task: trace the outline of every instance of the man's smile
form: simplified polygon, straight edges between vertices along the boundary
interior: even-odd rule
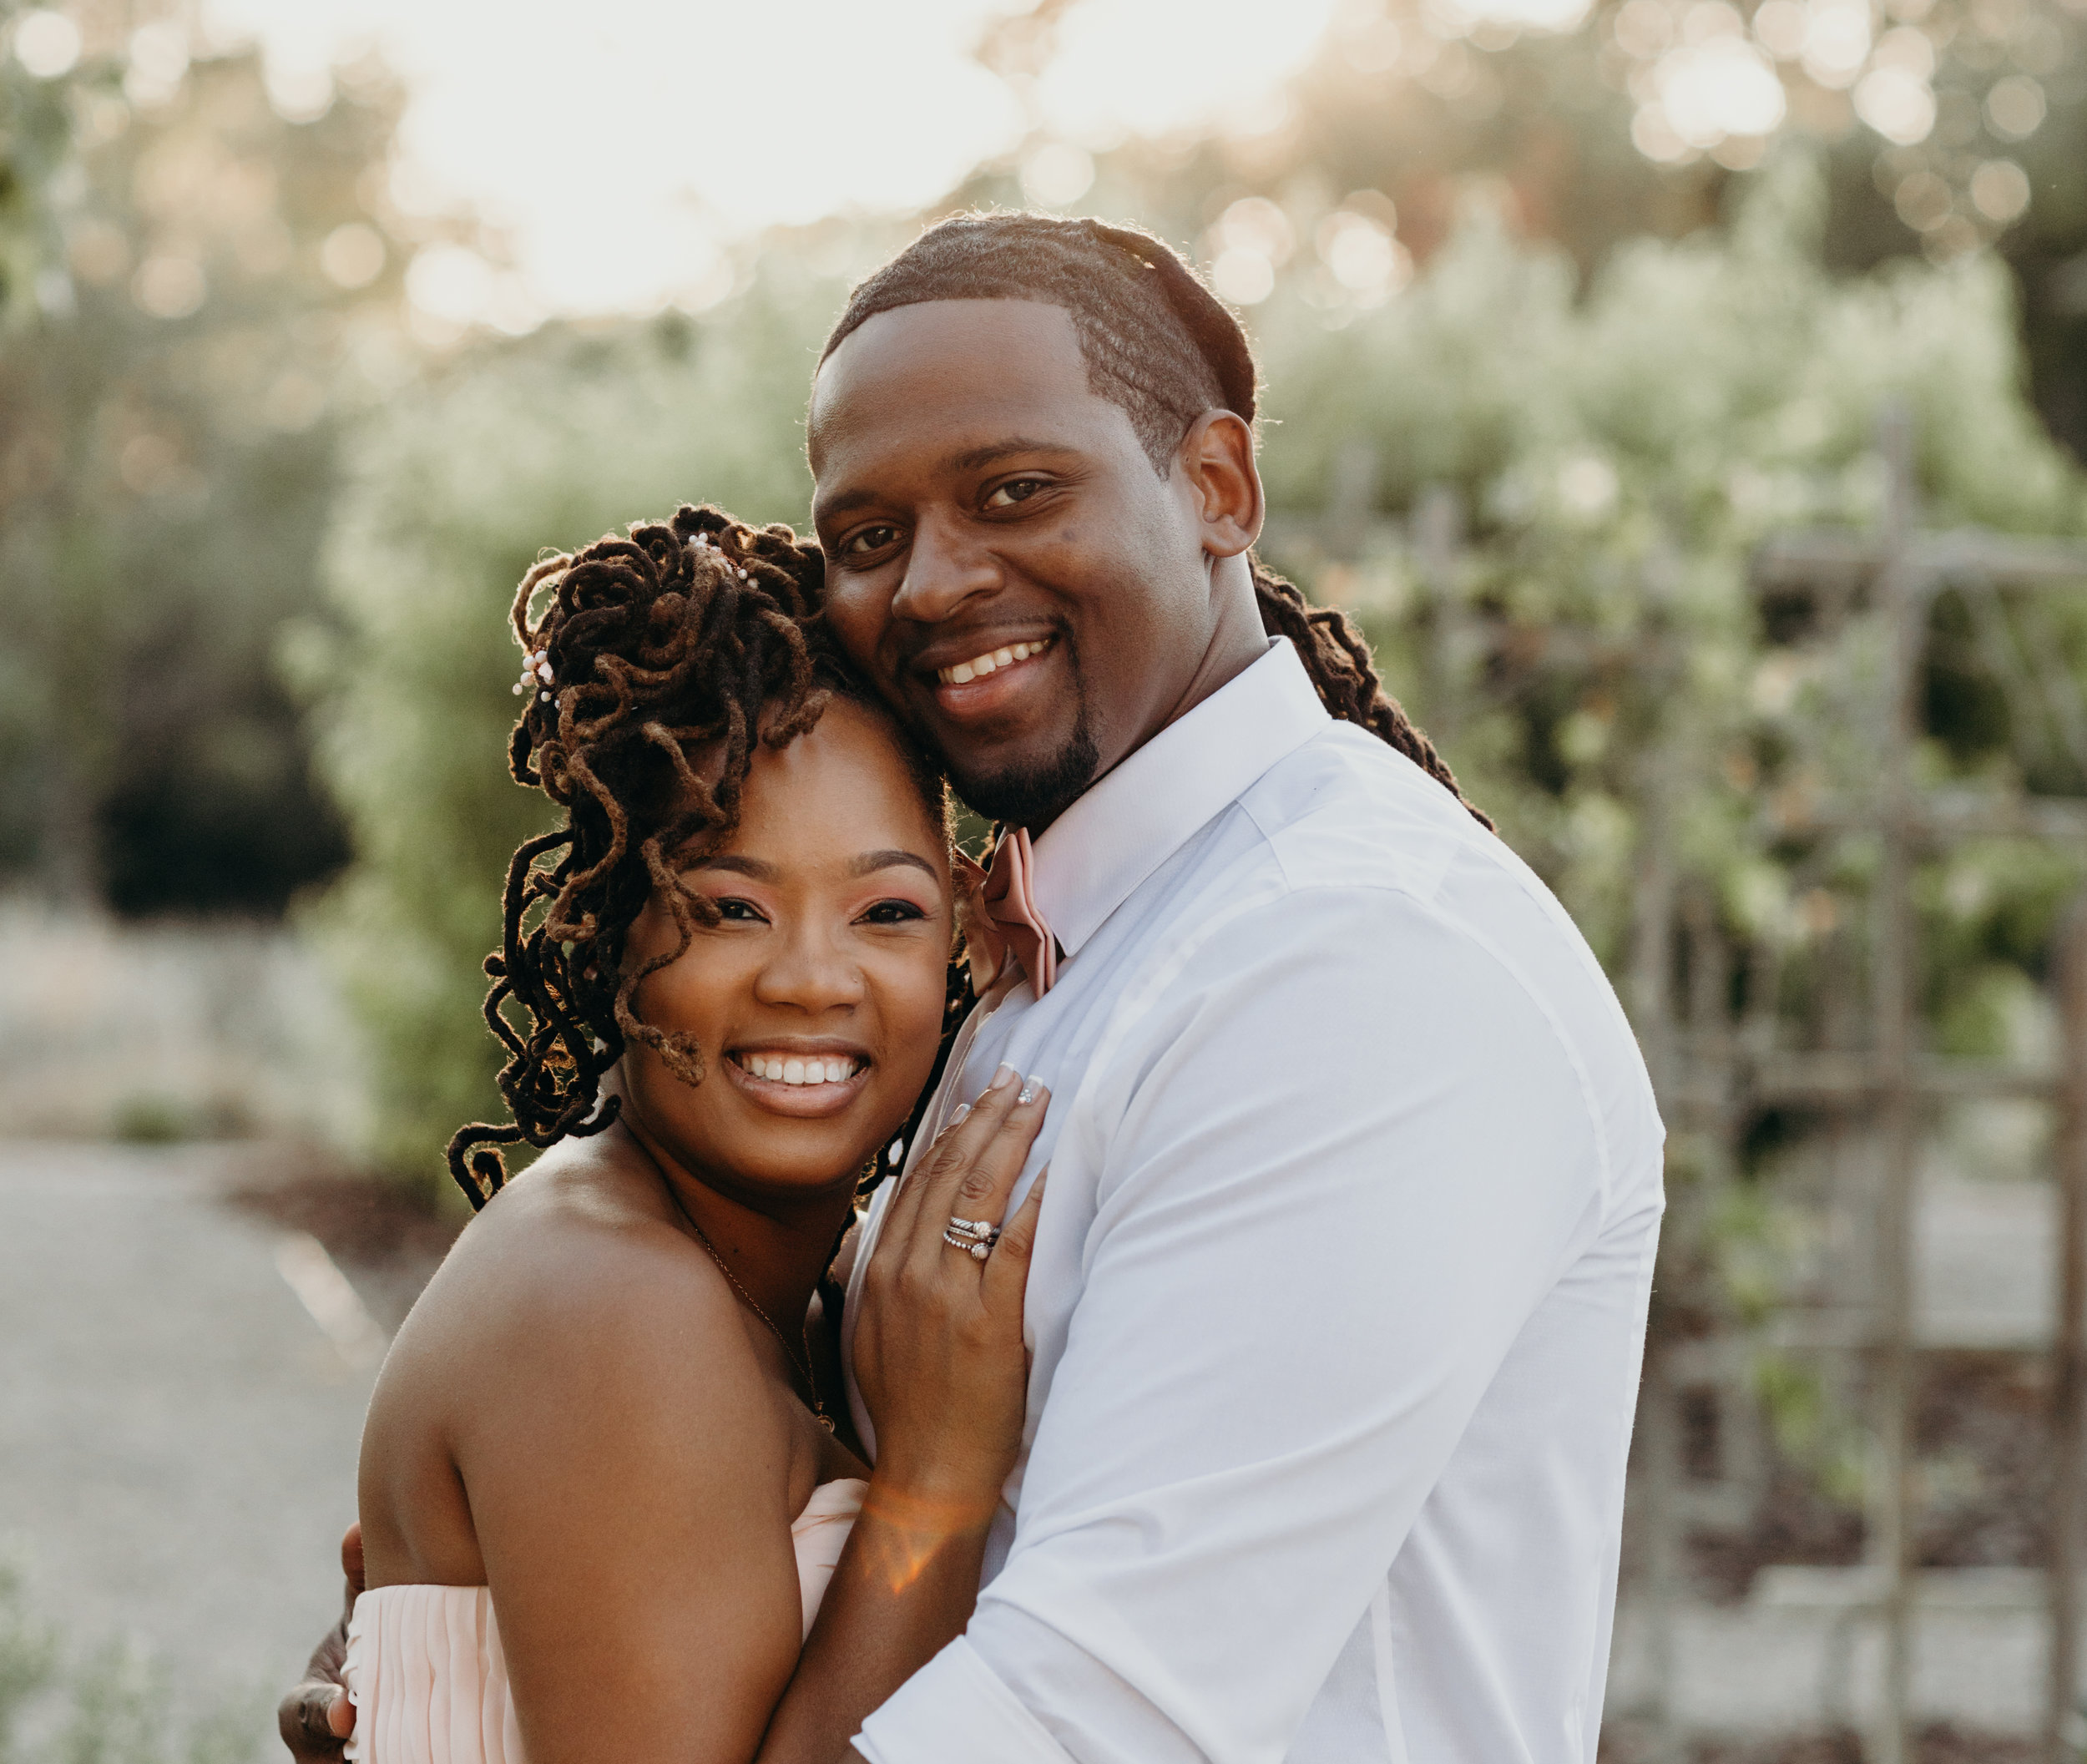
[[[958,723],[972,723],[1003,717],[1047,682],[1049,660],[1062,646],[1061,639],[1053,634],[986,646],[988,640],[980,635],[958,639],[957,647],[968,652],[948,660],[949,644],[937,644],[914,665],[913,678],[928,688],[938,713]]]
[[[937,670],[937,678],[946,685],[967,684],[975,677],[983,677],[1040,653],[1049,647],[1049,639],[1036,643],[1020,642],[978,655],[968,660]]]

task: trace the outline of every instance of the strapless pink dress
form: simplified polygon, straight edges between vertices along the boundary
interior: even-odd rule
[[[345,1756],[360,1764],[525,1764],[489,1589],[406,1584],[376,1589],[358,1597],[349,1627],[345,1678],[357,1720]],[[820,1485],[791,1527],[806,1636],[868,1487],[860,1479],[846,1479]]]

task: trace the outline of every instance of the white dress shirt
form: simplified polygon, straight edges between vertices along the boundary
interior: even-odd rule
[[[1120,763],[1036,842],[1034,893],[1067,958],[1043,1000],[1023,983],[973,1022],[909,1162],[957,1099],[974,1097],[1003,1060],[1051,1084],[1052,1105],[1014,1200],[1046,1162],[1052,1173],[1027,1291],[1026,1336],[1034,1354],[1023,1448],[988,1542],[983,1590],[968,1628],[869,1719],[855,1744],[874,1764],[1593,1764],[1609,1650],[1625,1470],[1661,1199],[1662,1130],[1635,1039],[1594,956],[1544,884],[1435,781],[1379,740],[1325,713],[1293,649],[1278,639],[1264,658]]]

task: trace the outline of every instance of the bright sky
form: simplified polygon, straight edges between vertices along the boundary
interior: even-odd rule
[[[402,195],[463,198],[508,230],[530,296],[564,312],[641,309],[695,294],[715,275],[718,245],[772,222],[801,222],[845,210],[907,210],[945,193],[970,167],[1041,132],[1100,148],[1123,135],[1265,114],[1271,93],[1308,55],[1340,0],[1080,0],[1062,27],[1059,57],[1024,105],[968,53],[983,26],[1021,0],[909,0],[879,7],[848,0],[205,0],[212,35],[260,38],[275,82],[291,90],[336,57],[374,40],[410,83]]]

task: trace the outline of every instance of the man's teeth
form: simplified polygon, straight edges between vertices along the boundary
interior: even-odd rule
[[[854,1076],[858,1066],[853,1059],[844,1057],[811,1058],[749,1053],[738,1056],[739,1063],[753,1075],[792,1085],[811,1085],[842,1083]]]
[[[963,684],[1043,652],[1049,645],[1049,640],[1033,643],[1019,643],[985,653],[954,666],[938,670],[938,677],[943,684]]]

